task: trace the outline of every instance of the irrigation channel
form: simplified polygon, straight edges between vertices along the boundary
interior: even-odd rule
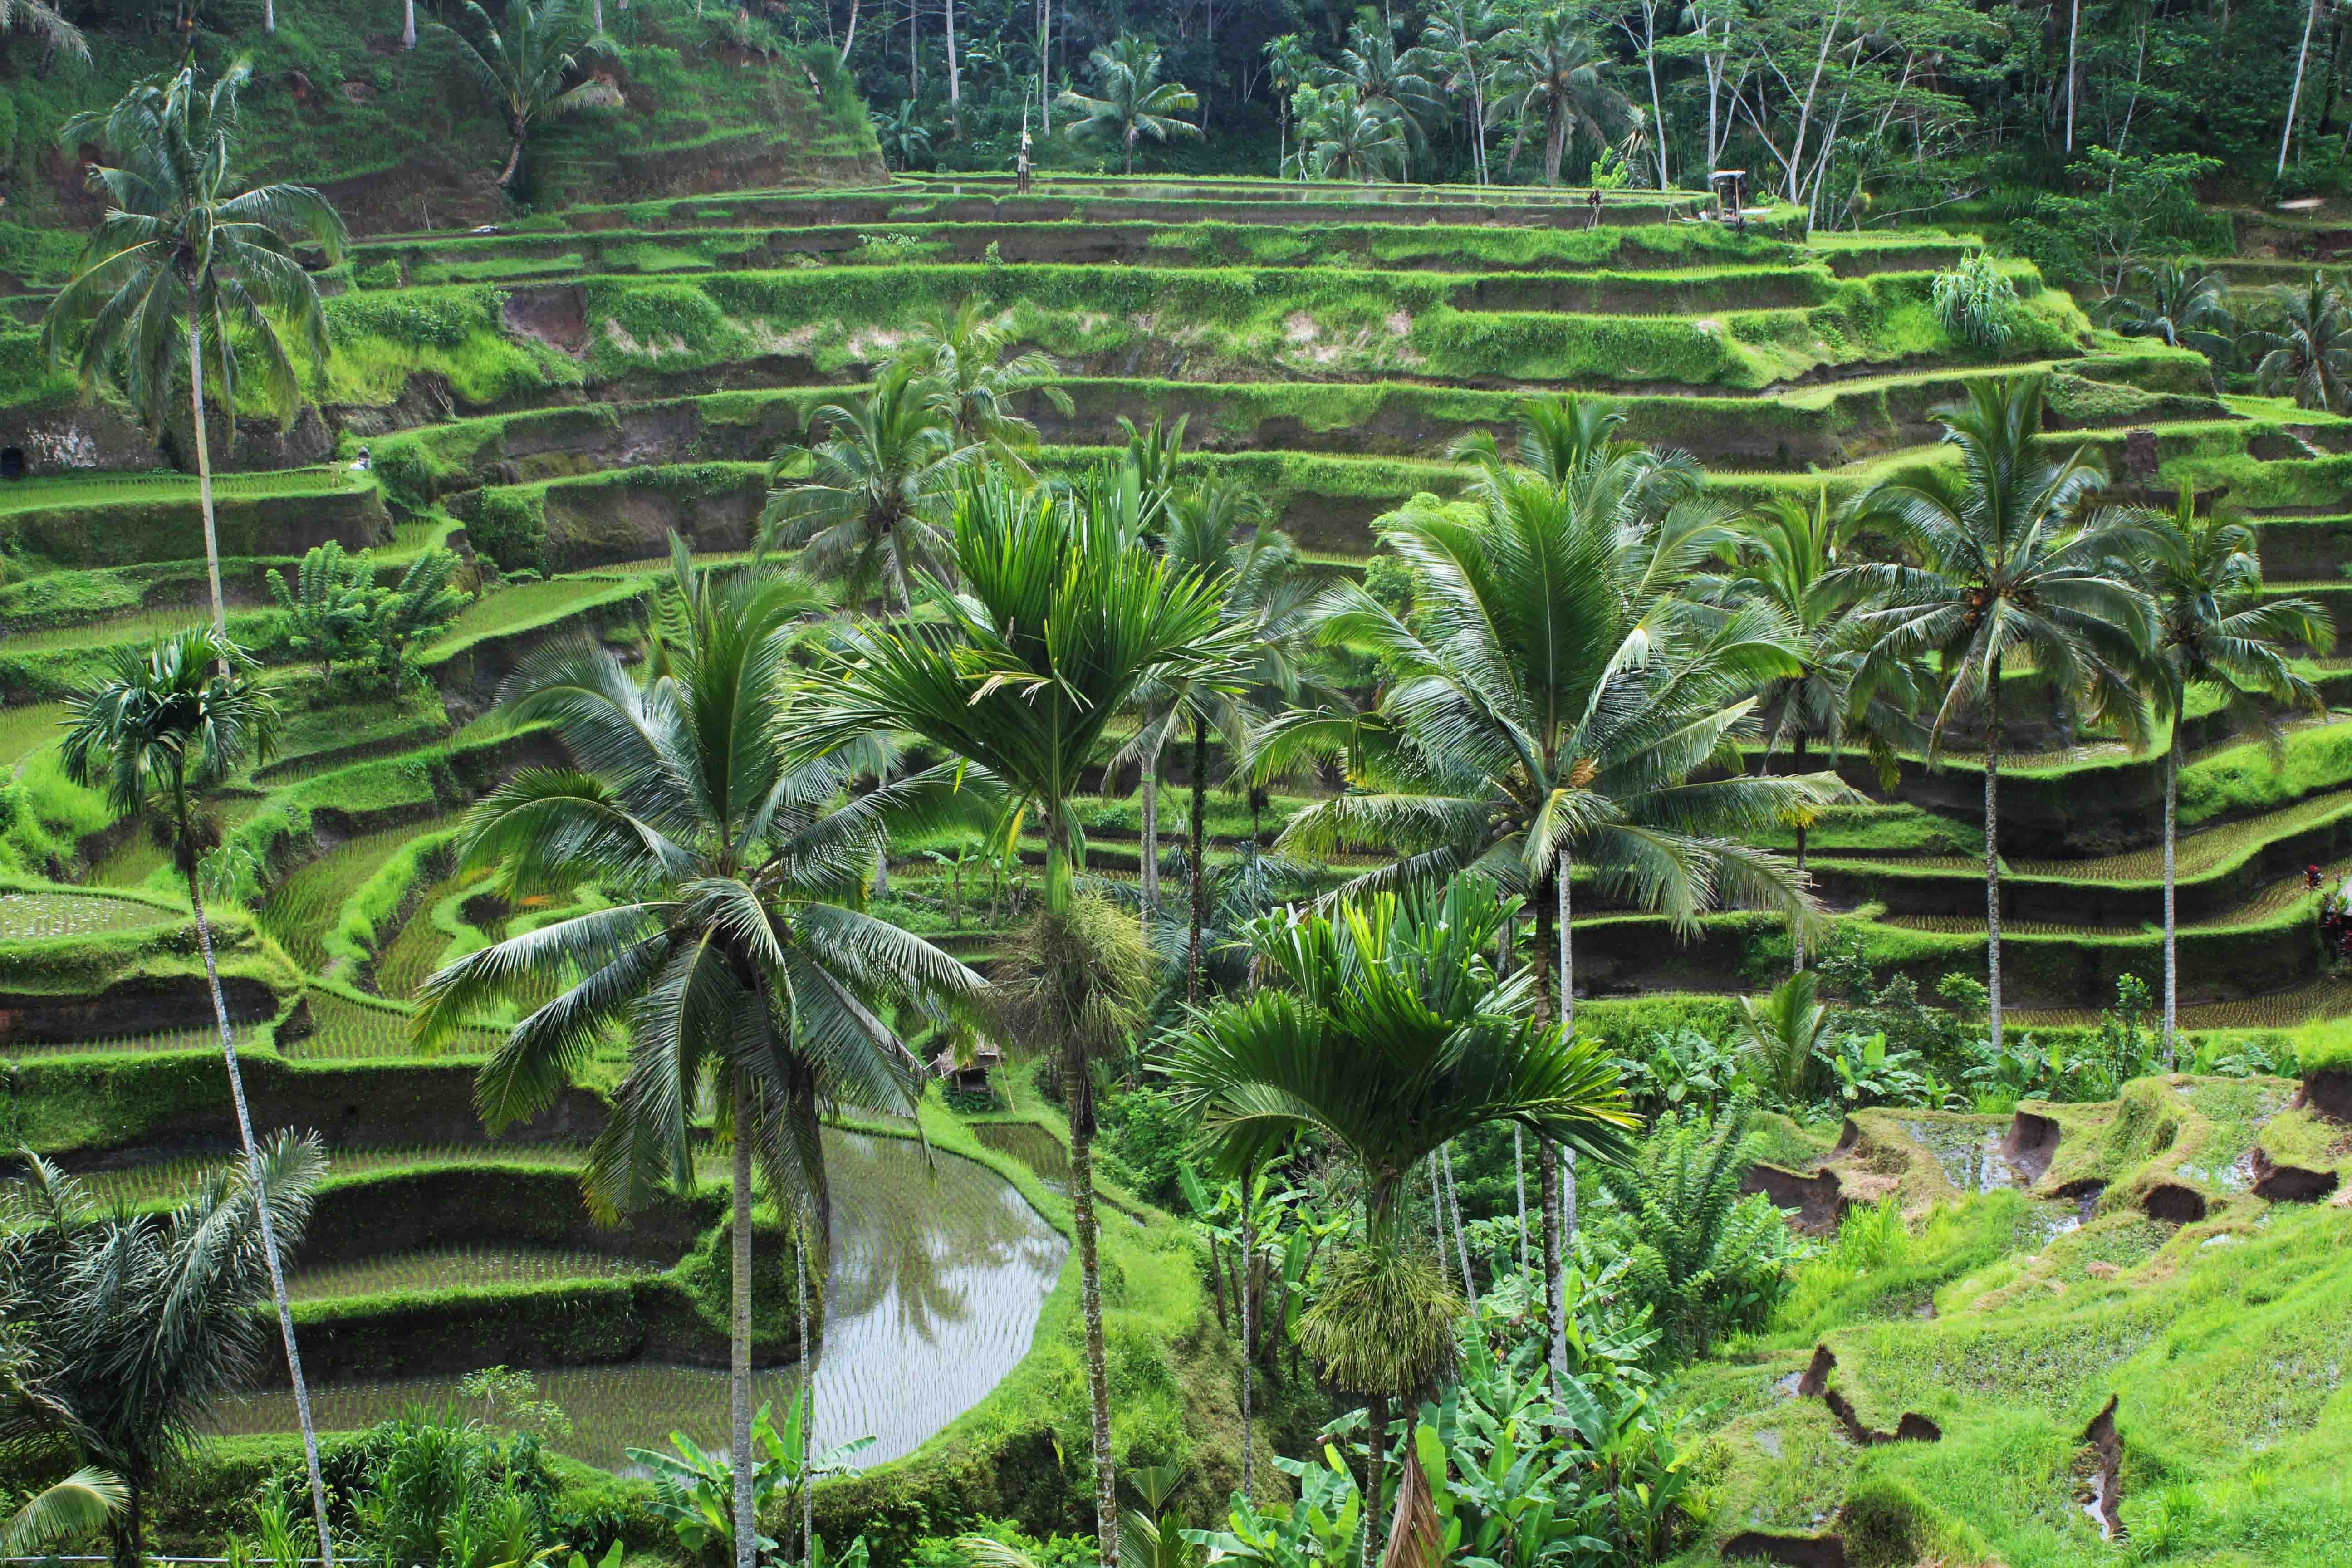
[[[1068,1244],[1005,1179],[975,1161],[935,1151],[929,1170],[918,1147],[908,1141],[826,1130],[833,1194],[834,1250],[830,1273],[831,1320],[816,1356],[814,1445],[820,1449],[871,1434],[877,1440],[854,1461],[862,1467],[905,1456],[987,1395],[1028,1351],[1040,1311],[1062,1268]],[[625,1448],[663,1447],[675,1429],[709,1447],[726,1440],[729,1383],[723,1371],[636,1363],[543,1371],[541,1391],[566,1411],[575,1429],[553,1447],[598,1467],[634,1474]],[[318,1423],[328,1429],[362,1428],[417,1404],[438,1406],[457,1398],[454,1378],[313,1386]],[[223,1408],[222,1429],[232,1434],[291,1430],[291,1394],[275,1392],[245,1398]],[[800,1390],[798,1366],[757,1373],[754,1399],[782,1406]],[[333,1288],[345,1292],[414,1286],[404,1277],[363,1278],[347,1266],[334,1269]],[[516,1279],[509,1259],[488,1254],[481,1259],[498,1278]],[[392,1271],[408,1260],[383,1259]]]

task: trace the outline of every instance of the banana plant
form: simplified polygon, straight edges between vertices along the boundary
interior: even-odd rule
[[[728,1453],[705,1450],[679,1431],[669,1435],[676,1455],[633,1447],[625,1450],[630,1460],[650,1472],[656,1491],[649,1510],[668,1524],[688,1553],[698,1553],[712,1542],[724,1543],[730,1560],[733,1555],[733,1468]],[[772,1405],[763,1403],[754,1421],[753,1447],[760,1456],[753,1472],[754,1515],[774,1505],[789,1513],[796,1508],[801,1486],[849,1468],[848,1460],[877,1440],[868,1435],[809,1457],[803,1439],[808,1401],[795,1398],[781,1431],[774,1424]],[[762,1534],[756,1544],[761,1552],[773,1552],[779,1543]]]
[[[1332,1568],[1353,1560],[1363,1522],[1363,1501],[1360,1487],[1336,1447],[1325,1445],[1320,1464],[1276,1457],[1274,1463],[1297,1482],[1297,1498],[1286,1509],[1278,1503],[1261,1510],[1235,1497],[1224,1531],[1182,1531],[1184,1540],[1206,1550],[1211,1562],[1232,1560],[1275,1568]]]

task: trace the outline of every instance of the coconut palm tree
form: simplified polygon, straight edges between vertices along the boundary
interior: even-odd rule
[[[990,773],[1009,796],[1034,809],[1046,836],[1044,910],[1029,939],[1030,982],[1016,988],[1032,1017],[1058,1036],[1071,1130],[1073,1208],[1081,1261],[1100,1549],[1106,1564],[1117,1568],[1118,1526],[1091,1162],[1093,1122],[1091,1057],[1130,1024],[1139,960],[1133,921],[1074,891],[1086,841],[1072,810],[1087,771],[1109,755],[1108,728],[1146,681],[1210,683],[1236,662],[1241,631],[1220,622],[1218,587],[1140,549],[1141,486],[1129,468],[1068,497],[1019,486],[997,472],[976,474],[957,496],[949,558],[959,585],[953,593],[936,576],[924,584],[931,616],[853,628],[814,679],[812,712],[796,725],[798,743],[820,756],[884,731],[909,734]]]
[[[1321,89],[1299,116],[1297,160],[1302,178],[1365,184],[1402,179],[1410,151],[1405,132],[1388,106],[1364,102],[1360,89],[1351,81],[1342,81]]]
[[[2291,395],[2299,406],[2341,413],[2352,406],[2352,313],[2340,292],[2315,269],[2308,285],[2271,289],[2273,316],[2269,324],[2245,332],[2240,342],[2259,359],[2255,362],[2256,386],[2264,395]]]
[[[46,0],[0,0],[0,31],[23,30],[41,37],[48,52],[60,49],[86,67],[92,58],[86,36]]]
[[[2170,346],[2193,348],[2215,360],[2228,352],[2233,327],[2226,301],[2227,281],[2218,274],[2191,266],[2165,261],[2134,269],[2142,289],[2115,296],[2107,304],[2107,321],[2123,335],[2156,337]]]
[[[1410,178],[1412,153],[1427,149],[1427,123],[1444,116],[1444,92],[1426,73],[1444,68],[1429,51],[1418,47],[1399,51],[1392,36],[1384,28],[1368,29],[1360,22],[1350,26],[1347,46],[1339,51],[1337,64],[1316,72],[1316,79],[1324,86],[1350,84],[1363,108],[1391,117],[1404,138],[1404,177]]]
[[[295,351],[318,373],[324,365],[329,342],[316,285],[292,252],[297,241],[318,245],[330,263],[340,261],[345,236],[341,221],[327,200],[310,187],[276,183],[238,190],[233,170],[238,98],[251,73],[241,61],[200,91],[194,66],[136,84],[108,110],[74,116],[58,132],[65,146],[96,141],[110,162],[91,164],[88,178],[108,209],[43,319],[42,345],[53,363],[74,357],[84,390],[104,385],[119,391],[160,437],[184,384],[194,455],[215,630],[226,641],[226,616],[214,508],[205,404],[208,387],[224,409],[232,441],[238,399],[258,400],[286,420],[303,399]]]
[[[141,820],[170,855],[185,882],[220,1039],[237,1129],[251,1184],[261,1184],[263,1154],[256,1137],[218,970],[213,931],[202,892],[202,862],[222,842],[219,819],[201,805],[201,795],[250,762],[266,763],[274,749],[278,712],[255,678],[256,660],[214,628],[197,627],[164,639],[147,651],[115,649],[109,679],[69,700],[60,761],[69,779],[85,787],[102,788],[118,817]],[[299,1423],[322,1557],[333,1561],[318,1447],[283,1271],[283,1255],[266,1205],[257,1221]]]
[[[1542,123],[1546,185],[1559,184],[1563,160],[1580,128],[1604,138],[1604,121],[1624,117],[1626,100],[1606,86],[1601,74],[1605,58],[1576,27],[1572,16],[1564,9],[1549,9],[1537,15],[1525,28],[1516,49],[1498,68],[1494,107],[1496,113],[1513,120],[1517,129],[1506,172],[1514,167],[1530,118]]]
[[[1347,1151],[1362,1184],[1365,1224],[1360,1241],[1335,1261],[1318,1301],[1300,1320],[1300,1339],[1332,1384],[1370,1399],[1369,1514],[1380,1504],[1390,1401],[1414,1399],[1438,1381],[1453,1360],[1454,1320],[1463,1309],[1440,1261],[1418,1250],[1401,1213],[1412,1175],[1450,1141],[1500,1121],[1607,1161],[1623,1157],[1634,1119],[1612,1058],[1597,1042],[1537,1020],[1529,970],[1498,983],[1486,957],[1517,900],[1503,899],[1486,878],[1465,875],[1436,889],[1373,893],[1327,910],[1276,912],[1251,923],[1249,943],[1267,983],[1251,996],[1197,1013],[1171,1063],[1177,1101],[1199,1119],[1201,1147],[1226,1174],[1254,1172],[1303,1134]],[[1414,1501],[1417,1458],[1409,1451],[1400,1513]]]
[[[943,523],[958,477],[980,459],[985,447],[960,440],[949,397],[911,362],[887,365],[869,395],[853,402],[822,404],[809,415],[810,427],[826,432],[815,444],[780,447],[769,466],[772,489],[761,521],[761,549],[799,549],[799,569],[813,578],[844,580],[856,595],[881,584],[889,614],[905,614],[910,604],[910,580],[918,573],[937,573],[947,560],[948,541]]]
[[[1488,96],[1502,40],[1496,14],[1486,0],[1449,0],[1445,8],[1432,11],[1422,36],[1423,52],[1444,74],[1440,85],[1462,102],[1472,145],[1474,173],[1479,185],[1490,184],[1486,153]]]
[[[2035,450],[2042,422],[2043,379],[2025,376],[1974,382],[1965,401],[1941,412],[1948,437],[1962,455],[1958,474],[1940,469],[1877,486],[1858,502],[1858,521],[1890,538],[1905,559],[1843,566],[1838,574],[1876,602],[1855,618],[1869,645],[1853,678],[1858,690],[1869,694],[1880,679],[1905,680],[1912,660],[1935,659],[1943,689],[1928,734],[1928,760],[1938,759],[1958,721],[1973,712],[1983,723],[1990,1026],[1996,1050],[2003,1040],[1998,794],[2005,676],[2024,673],[2075,703],[2084,718],[2109,718],[2127,741],[2144,738],[2147,714],[2132,679],[2154,646],[2155,606],[2116,563],[2138,555],[2147,533],[2131,514],[2096,503],[2105,478],[2084,447],[2047,460]]]
[[[1013,411],[1019,396],[1034,392],[1067,419],[1075,411],[1069,394],[1053,384],[1059,373],[1049,357],[1038,351],[1011,353],[1016,336],[1006,320],[997,318],[989,300],[976,296],[966,299],[953,310],[925,321],[898,357],[929,383],[958,447],[982,447],[999,462],[1025,472],[1040,444],[1035,424]]]
[[[267,1320],[256,1310],[278,1283],[278,1247],[298,1245],[326,1163],[316,1139],[280,1133],[246,1161],[209,1171],[191,1194],[167,1213],[99,1208],[73,1179],[29,1150],[18,1153],[26,1174],[0,1197],[0,1321],[7,1324],[7,1365],[0,1370],[0,1466],[19,1476],[69,1454],[84,1469],[52,1491],[37,1512],[9,1524],[31,1531],[105,1518],[119,1568],[140,1568],[149,1504],[169,1462],[215,1424],[222,1404],[259,1373],[268,1352]]]
[[[120,1479],[98,1468],[84,1466],[60,1480],[34,1492],[0,1521],[0,1558],[38,1557],[56,1546],[97,1534],[127,1505],[128,1492]]]
[[[531,127],[545,120],[586,110],[620,108],[622,95],[609,79],[593,75],[567,88],[565,79],[581,69],[583,57],[611,57],[615,50],[598,25],[581,16],[572,0],[518,0],[505,10],[505,26],[498,26],[476,0],[467,0],[465,9],[480,38],[436,24],[459,45],[460,57],[505,122],[511,147],[497,181],[502,191],[513,186]]]
[[[2277,745],[2278,725],[2272,705],[2293,706],[2325,714],[2325,698],[2289,663],[2289,646],[2324,654],[2334,646],[2333,622],[2323,606],[2307,598],[2263,599],[2254,531],[2231,510],[2217,502],[2201,517],[2197,513],[2193,485],[2183,480],[2172,513],[2147,533],[2142,582],[2156,603],[2158,622],[2153,684],[2158,713],[2171,728],[2166,753],[2163,858],[2164,896],[2164,1043],[2168,1071],[2174,1064],[2178,999],[2175,902],[2178,782],[2185,750],[2181,733],[2189,689],[2199,684],[2217,690],[2240,725],[2256,730]]]
[[[1098,96],[1086,96],[1067,89],[1059,95],[1059,104],[1078,117],[1066,123],[1066,133],[1074,140],[1115,141],[1122,152],[1125,174],[1133,174],[1136,146],[1143,136],[1163,143],[1175,137],[1202,135],[1199,126],[1174,116],[1198,108],[1198,97],[1181,82],[1162,80],[1163,58],[1158,45],[1135,35],[1122,32],[1108,46],[1092,50],[1089,57]]]
[[[1704,605],[1681,596],[1686,577],[1727,537],[1717,514],[1702,500],[1673,500],[1652,456],[1611,439],[1620,421],[1570,405],[1538,428],[1577,438],[1543,457],[1565,483],[1519,469],[1489,469],[1467,520],[1448,507],[1414,504],[1375,523],[1381,541],[1413,568],[1418,588],[1410,622],[1353,583],[1331,590],[1318,610],[1323,637],[1379,658],[1386,679],[1373,711],[1300,710],[1275,722],[1258,750],[1262,773],[1306,754],[1341,763],[1352,787],[1298,814],[1279,842],[1310,855],[1375,843],[1399,858],[1355,879],[1355,889],[1426,885],[1475,869],[1534,898],[1538,954],[1558,944],[1557,975],[1538,962],[1537,985],[1572,1023],[1571,867],[1581,862],[1591,890],[1664,914],[1684,933],[1717,906],[1767,907],[1811,920],[1814,904],[1786,860],[1742,843],[1793,813],[1852,795],[1832,774],[1750,776],[1740,770],[1736,743],[1755,731],[1759,685],[1801,670],[1778,618],[1762,605]],[[1563,1189],[1550,1150],[1544,1152],[1547,1276],[1556,1295],[1573,1228],[1573,1170]],[[1553,1310],[1555,1364],[1565,1362],[1564,1319]]]
[[[626,1029],[630,1060],[606,1125],[590,1148],[583,1182],[592,1208],[610,1215],[695,1180],[688,1115],[706,1092],[717,1101],[731,1151],[731,1409],[736,1562],[751,1568],[754,1552],[751,1312],[754,1154],[769,1197],[824,1247],[830,1215],[819,1113],[839,1104],[912,1115],[920,1098],[920,1067],[889,1022],[894,1005],[911,1010],[974,993],[979,978],[919,939],[853,907],[891,815],[946,799],[957,786],[949,770],[921,773],[841,803],[857,760],[786,761],[776,741],[799,721],[791,683],[794,622],[823,606],[803,581],[759,572],[698,574],[674,540],[677,644],[664,643],[643,686],[601,644],[555,643],[522,664],[501,696],[513,722],[550,721],[577,765],[526,769],[482,800],[469,818],[460,864],[497,870],[509,894],[594,883],[611,906],[506,940],[454,963],[425,982],[414,1026],[422,1045],[439,1042],[487,1003],[536,1001],[479,1070],[476,1100],[493,1131],[545,1110],[576,1074],[596,1040]]]

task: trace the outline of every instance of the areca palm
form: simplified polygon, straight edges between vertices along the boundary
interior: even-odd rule
[[[1069,394],[1053,384],[1058,373],[1051,359],[1038,350],[1010,353],[1016,337],[1005,321],[997,318],[988,300],[971,296],[952,311],[925,322],[901,358],[931,384],[953,439],[961,447],[982,447],[999,461],[1024,470],[1040,446],[1035,424],[1013,411],[1022,394],[1034,392],[1067,419],[1075,411]]]
[[[484,1004],[551,994],[512,1027],[478,1076],[477,1102],[494,1131],[544,1110],[576,1075],[600,1038],[627,1029],[630,1062],[583,1177],[592,1208],[614,1213],[695,1181],[689,1115],[709,1091],[731,1138],[731,1399],[736,1560],[750,1568],[755,1545],[750,1377],[754,1152],[769,1195],[822,1245],[830,1215],[819,1115],[839,1104],[911,1115],[920,1096],[919,1067],[888,1020],[894,1006],[914,1008],[973,992],[978,977],[927,943],[853,907],[890,812],[952,793],[956,781],[938,768],[840,803],[856,761],[786,762],[779,739],[795,721],[790,655],[795,621],[822,605],[803,582],[761,574],[698,574],[675,543],[678,633],[643,686],[601,645],[555,644],[523,664],[502,697],[513,721],[550,721],[576,765],[525,769],[474,808],[461,861],[498,871],[510,893],[593,883],[611,906],[489,946],[439,971],[425,985],[415,1026],[424,1044],[443,1038]]]
[[[1072,140],[1115,141],[1123,154],[1125,174],[1133,174],[1136,146],[1144,136],[1163,143],[1175,137],[1202,135],[1199,126],[1175,116],[1198,108],[1198,96],[1182,83],[1162,79],[1163,58],[1159,46],[1139,36],[1121,32],[1109,45],[1094,49],[1089,55],[1098,97],[1066,90],[1058,97],[1060,104],[1078,116],[1065,127]]]
[[[2352,405],[2352,313],[2339,289],[2326,282],[2324,274],[2315,270],[2307,285],[2271,290],[2275,316],[2267,326],[2247,331],[2242,342],[2259,357],[2255,363],[2256,387],[2266,395],[2291,395],[2299,406],[2341,413]]]
[[[1742,843],[1793,812],[1851,795],[1831,775],[1746,775],[1736,745],[1754,731],[1758,686],[1801,670],[1778,618],[1763,605],[1704,606],[1680,596],[1685,580],[1726,536],[1711,508],[1657,486],[1654,459],[1612,440],[1616,418],[1586,419],[1572,409],[1549,427],[1581,435],[1550,458],[1561,480],[1495,468],[1468,508],[1413,505],[1376,523],[1382,542],[1413,568],[1418,588],[1411,623],[1352,583],[1332,590],[1318,611],[1324,637],[1379,658],[1388,679],[1373,712],[1301,711],[1276,723],[1259,752],[1265,768],[1303,752],[1343,761],[1351,789],[1295,816],[1280,842],[1310,853],[1378,843],[1399,858],[1356,879],[1358,888],[1429,884],[1475,869],[1534,896],[1538,954],[1558,942],[1557,982],[1539,961],[1538,984],[1572,1022],[1571,868],[1580,860],[1595,890],[1662,913],[1686,933],[1707,910],[1725,905],[1777,908],[1797,921],[1812,918],[1813,902],[1788,862]],[[1555,1299],[1573,1222],[1573,1172],[1563,1190],[1549,1149],[1544,1163],[1547,1273]],[[1565,1361],[1564,1322],[1554,1301],[1554,1362]]]
[[[68,1453],[84,1468],[50,1491],[41,1508],[0,1531],[0,1550],[9,1531],[81,1525],[101,1518],[111,1528],[114,1562],[127,1568],[142,1563],[147,1509],[168,1462],[215,1423],[222,1405],[262,1369],[268,1331],[256,1307],[276,1283],[278,1247],[298,1245],[326,1163],[316,1140],[279,1133],[253,1157],[210,1172],[168,1213],[100,1208],[75,1180],[28,1150],[21,1152],[26,1176],[0,1199],[0,1321],[7,1324],[6,1363],[0,1367],[0,1468],[21,1476]]]
[[[600,28],[580,15],[572,0],[518,0],[506,9],[503,28],[474,0],[467,0],[465,10],[481,37],[478,40],[448,27],[440,28],[458,43],[462,58],[505,122],[511,146],[497,184],[503,189],[513,184],[532,125],[545,120],[590,109],[619,107],[621,95],[609,80],[593,75],[567,88],[566,79],[580,68],[583,57],[612,55],[614,47]]]
[[[844,579],[857,595],[882,584],[890,613],[902,614],[910,606],[910,580],[917,573],[940,572],[947,559],[946,515],[958,477],[982,456],[982,447],[961,440],[940,389],[909,362],[887,366],[869,395],[854,402],[821,404],[809,416],[810,426],[827,432],[820,442],[782,447],[771,460],[769,501],[762,517],[761,548],[799,549],[799,568],[812,577]]]
[[[821,755],[879,731],[907,732],[987,772],[1012,796],[1034,807],[1046,833],[1045,907],[1034,944],[1057,1016],[1080,1020],[1062,1032],[1071,1135],[1073,1208],[1081,1261],[1100,1551],[1116,1568],[1118,1523],[1091,1161],[1093,1114],[1089,1054],[1128,1019],[1125,981],[1099,986],[1079,973],[1097,923],[1072,884],[1086,843],[1072,809],[1087,773],[1113,749],[1106,731],[1147,681],[1210,684],[1234,661],[1241,633],[1220,623],[1216,586],[1139,549],[1141,489],[1129,471],[1066,498],[992,474],[977,475],[956,498],[950,557],[959,590],[933,578],[925,585],[934,617],[854,628],[814,681],[813,711],[800,728],[801,744]]]
[[[1409,158],[1406,133],[1387,105],[1366,102],[1354,81],[1340,81],[1311,96],[1301,93],[1297,158],[1302,178],[1364,184],[1402,179]]]
[[[238,98],[251,73],[241,62],[201,91],[193,67],[138,83],[108,110],[75,116],[58,132],[68,147],[95,140],[110,162],[91,164],[88,178],[108,205],[68,279],[51,302],[41,327],[44,351],[54,362],[73,356],[85,390],[104,384],[119,390],[159,437],[184,384],[215,632],[226,637],[205,411],[208,387],[224,407],[232,441],[237,399],[256,397],[283,418],[290,417],[303,395],[295,351],[317,372],[324,365],[329,342],[316,286],[292,251],[297,241],[317,244],[331,263],[341,259],[345,229],[331,204],[313,188],[280,183],[237,189],[233,168]]]
[[[1277,178],[1288,178],[1293,164],[1288,143],[1295,128],[1294,99],[1298,89],[1306,85],[1315,67],[1315,57],[1306,39],[1293,32],[1273,38],[1266,43],[1268,85],[1275,98],[1277,118]]]
[[[2333,624],[2325,608],[2308,598],[2263,599],[2254,530],[2219,503],[2199,517],[2192,485],[2183,480],[2174,510],[2147,538],[2143,578],[2159,616],[2154,674],[2158,714],[2171,724],[2165,765],[2163,864],[2164,893],[2164,1042],[2168,1069],[2173,1062],[2178,999],[2175,901],[2178,781],[2184,752],[2181,732],[2189,689],[2201,684],[2217,689],[2238,721],[2276,740],[2277,721],[2263,701],[2326,712],[2324,698],[2288,661],[2288,644],[2325,654],[2334,644]]]
[[[1878,601],[1857,616],[1870,645],[1854,679],[1865,694],[1923,658],[1936,660],[1943,690],[1928,734],[1928,758],[1938,758],[1957,721],[1973,712],[1983,723],[1990,1026],[1996,1049],[2003,1038],[1998,790],[2005,675],[2021,668],[2092,717],[2108,716],[2129,740],[2142,737],[2147,715],[2132,680],[2153,644],[2155,625],[2151,602],[2116,563],[2143,547],[2145,531],[2129,514],[2096,504],[2105,478],[2083,447],[2048,460],[2035,449],[2042,421],[2042,379],[2028,376],[1975,383],[1966,402],[1942,411],[1948,438],[1962,454],[1958,471],[1894,481],[1874,489],[1860,502],[1860,517],[1892,539],[1906,558],[1843,567],[1841,576]]]
[[[1346,1149],[1362,1182],[1366,1230],[1300,1323],[1301,1339],[1336,1385],[1370,1398],[1371,1508],[1379,1506],[1389,1400],[1415,1397],[1450,1364],[1460,1300],[1438,1267],[1412,1249],[1400,1213],[1412,1174],[1451,1141],[1500,1122],[1607,1161],[1623,1157],[1633,1118],[1612,1058],[1598,1043],[1535,1018],[1530,972],[1498,982],[1485,957],[1514,909],[1484,877],[1456,877],[1441,890],[1372,894],[1326,911],[1274,913],[1250,924],[1250,944],[1268,984],[1251,996],[1200,1013],[1175,1052],[1171,1069],[1178,1102],[1200,1119],[1200,1144],[1227,1173],[1248,1173],[1306,1134]],[[1412,1500],[1412,1455],[1399,1510]]]
[[[267,762],[275,743],[278,710],[253,677],[257,666],[250,657],[213,628],[197,627],[165,639],[148,650],[117,649],[109,679],[69,700],[61,760],[68,778],[86,787],[102,787],[117,816],[143,820],[156,842],[167,849],[186,884],[249,1180],[259,1189],[264,1156],[256,1136],[217,965],[213,931],[203,897],[201,863],[220,842],[220,821],[202,808],[201,795],[248,762]],[[283,1256],[266,1205],[257,1222],[302,1435],[315,1519],[324,1558],[333,1560],[318,1447],[283,1269]]]
[[[1546,184],[1558,185],[1564,156],[1580,127],[1597,137],[1604,136],[1603,120],[1624,114],[1625,100],[1607,87],[1601,75],[1603,59],[1564,9],[1542,11],[1525,29],[1516,51],[1500,68],[1494,107],[1519,125],[1506,168],[1515,164],[1528,119],[1538,119],[1543,126]]]

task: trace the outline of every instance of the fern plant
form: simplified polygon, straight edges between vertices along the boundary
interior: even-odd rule
[[[1999,271],[1988,253],[1980,250],[1966,255],[1952,271],[1938,274],[1931,284],[1931,300],[1937,318],[1947,332],[1958,341],[1981,349],[1997,350],[2005,345],[2011,336],[2018,296],[2011,281]]]

